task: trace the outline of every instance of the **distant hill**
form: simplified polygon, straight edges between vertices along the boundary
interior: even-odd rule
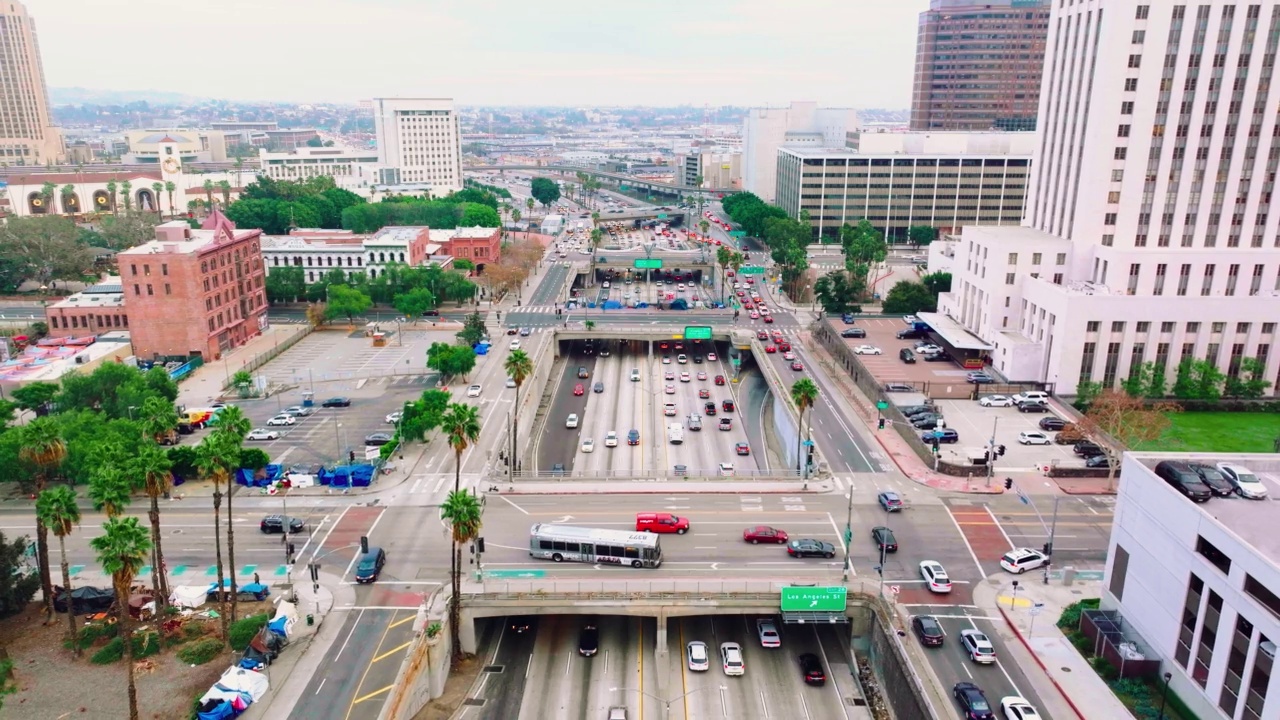
[[[50,101],[54,106],[91,104],[98,105],[122,105],[133,102],[144,101],[151,104],[164,105],[187,105],[200,102],[207,99],[182,93],[153,90],[100,90],[75,87],[69,88],[49,87]]]

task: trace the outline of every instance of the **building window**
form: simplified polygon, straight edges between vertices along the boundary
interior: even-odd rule
[[[1063,277],[1064,279],[1063,273],[1055,273],[1053,276],[1053,283],[1059,285],[1063,284]]]
[[[1136,324],[1136,331],[1139,333],[1145,333],[1149,332],[1150,326],[1150,322],[1146,321],[1142,321],[1137,323]]]
[[[1125,321],[1113,321],[1111,324],[1111,332],[1123,332],[1125,327]]]
[[[1130,54],[1128,62],[1128,67],[1132,69],[1136,69],[1141,67],[1141,54]]]
[[[168,276],[166,275],[170,274],[168,272],[168,268],[167,263],[162,263],[162,275]]]
[[[1254,664],[1246,694],[1245,709],[1243,716],[1246,720],[1257,720],[1261,717],[1266,698],[1270,677],[1274,662],[1274,657],[1261,651],[1255,654]],[[1265,635],[1259,634],[1259,647],[1270,642]]]
[[[1100,321],[1089,321],[1087,324],[1087,332],[1097,332],[1100,328]]]
[[[1130,136],[1131,125],[1127,124],[1122,124],[1118,126],[1117,137],[1126,138]]]
[[[1215,264],[1208,264],[1205,266],[1202,284],[1201,296],[1209,296],[1212,288],[1215,270]]]
[[[153,287],[150,283],[146,285],[147,295],[151,297],[154,293],[153,292]]]
[[[1138,82],[1137,78],[1129,78],[1125,80],[1124,90],[1127,92],[1133,92],[1137,90],[1137,86]]]
[[[131,264],[131,274],[132,276],[136,276],[138,275],[137,268],[136,264]]]
[[[1262,324],[1261,330],[1263,334],[1270,335],[1274,333],[1276,326],[1276,322],[1267,322]]]
[[[1194,334],[1198,333],[1200,326],[1200,322],[1197,321],[1187,322],[1186,330],[1188,334]]]
[[[1175,659],[1177,663],[1185,668],[1189,667],[1190,655],[1198,618],[1201,599],[1204,589],[1203,580],[1191,573],[1180,623],[1177,646],[1175,650]]]
[[[1187,292],[1187,288],[1191,272],[1191,264],[1183,264],[1181,265],[1177,292],[1177,296],[1185,296]]]
[[[1102,381],[1103,387],[1109,388],[1113,387],[1116,377],[1119,359],[1120,355],[1121,343],[1115,342],[1108,343],[1104,367],[1104,375]]]
[[[1254,628],[1253,624],[1241,615],[1238,614],[1234,633],[1232,635],[1227,667],[1219,702],[1219,707],[1229,716],[1233,717],[1237,706],[1247,657],[1252,638]]]
[[[1127,147],[1117,147],[1114,151],[1114,159],[1119,160],[1125,160],[1127,156]]]
[[[138,284],[134,284],[133,287],[135,292],[135,296],[140,296],[141,292],[140,291],[140,287]]]
[[[1012,265],[1016,265],[1018,261],[1018,253],[1008,253],[1008,264]]]
[[[1148,19],[1149,15],[1149,5],[1139,5],[1136,9],[1136,19],[1143,20]]]
[[[165,295],[170,295],[171,293],[171,287],[169,283],[164,283],[164,289]]]
[[[1171,321],[1165,321],[1161,323],[1161,333],[1170,333],[1174,332],[1175,328],[1175,323]]]
[[[1102,245],[1107,247],[1111,247],[1114,242],[1114,234],[1103,234],[1102,237]]]
[[[1229,575],[1232,562],[1229,556],[1224,553],[1209,541],[1201,536],[1197,536],[1196,552],[1204,557],[1220,571],[1225,575]]]
[[[1127,573],[1127,567],[1129,559],[1129,555],[1123,547],[1117,544],[1113,558],[1111,574],[1109,580],[1109,590],[1118,600],[1122,601],[1125,581]]]
[[[1213,655],[1223,602],[1221,597],[1214,590],[1209,590],[1207,603],[1194,665],[1191,672],[1193,680],[1203,688],[1206,686]]]
[[[1033,253],[1031,263],[1033,266],[1037,266],[1041,264],[1042,258],[1042,253]]]
[[[1015,277],[1016,273],[1011,272],[1006,274],[1006,278],[1005,283],[1007,285],[1014,285],[1015,281]]]
[[[1084,344],[1080,369],[1080,375],[1079,382],[1089,382],[1092,378],[1092,372],[1095,359],[1096,347],[1096,343],[1092,342],[1088,342]]]
[[[1104,225],[1111,226],[1116,225],[1117,219],[1117,213],[1106,213],[1104,216]]]

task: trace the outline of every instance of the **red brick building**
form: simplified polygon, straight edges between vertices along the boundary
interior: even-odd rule
[[[232,348],[238,347],[267,328],[267,306],[264,287],[265,272],[260,243],[261,229],[240,230],[215,208],[198,231],[180,220],[156,226],[156,239],[117,255],[135,355],[149,360],[159,356],[199,356],[213,361]]]
[[[478,272],[482,273],[484,266],[490,263],[496,263],[500,260],[501,232],[499,228],[473,227],[431,231],[431,242],[441,246],[441,253],[457,259],[467,259],[475,264]]]
[[[130,331],[130,327],[124,304],[123,290],[118,278],[109,278],[104,282],[93,286],[46,307],[46,322],[49,328],[49,335],[53,337],[80,337],[115,331]]]

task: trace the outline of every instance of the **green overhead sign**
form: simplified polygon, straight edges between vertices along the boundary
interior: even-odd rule
[[[684,329],[684,339],[689,340],[712,340],[712,328],[709,326],[686,326]]]
[[[739,271],[741,275],[760,275],[764,274],[765,270],[762,266],[742,266]]]
[[[781,612],[845,612],[847,597],[847,588],[842,586],[836,587],[785,587],[781,589]]]
[[[636,259],[634,262],[634,269],[662,269],[662,259]]]
[[[655,216],[659,219],[667,219],[668,215],[665,213],[659,213]]]
[[[729,231],[729,235],[734,238],[742,238],[746,236],[745,231]]]

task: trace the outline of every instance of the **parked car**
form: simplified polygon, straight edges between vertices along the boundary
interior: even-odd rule
[[[390,433],[373,433],[365,437],[365,446],[378,447],[388,444],[392,441],[393,437]]]
[[[849,328],[842,331],[840,334],[842,338],[866,338],[866,331],[861,328]]]
[[[1086,458],[1085,463],[1085,468],[1100,469],[1109,469],[1111,465],[1110,459],[1104,455],[1099,455]]]
[[[346,397],[333,397],[322,402],[322,407],[326,408],[349,407],[351,404],[351,400]]]
[[[265,441],[280,439],[280,432],[263,428],[255,428],[246,435],[245,439],[252,441]]]
[[[315,408],[311,406],[304,406],[294,405],[286,408],[283,412],[297,417],[304,417],[312,415],[315,411]]]
[[[881,349],[875,346],[865,344],[857,346],[853,349],[853,352],[858,355],[881,355],[882,353]]]
[[[1045,433],[1037,431],[1025,431],[1018,434],[1018,443],[1026,445],[1050,445],[1050,439]]]
[[[992,376],[982,372],[974,372],[968,374],[966,377],[967,382],[973,384],[991,384],[996,382],[996,379]]]
[[[1003,555],[1000,560],[1001,567],[1007,571],[1016,574],[1020,574],[1029,570],[1041,567],[1049,562],[1049,557],[1039,550],[1028,548],[1017,548],[1011,550]]]
[[[1002,395],[988,395],[980,398],[979,405],[983,407],[1008,407],[1014,404],[1010,397]]]
[[[1037,401],[1025,401],[1017,405],[1019,412],[1026,413],[1045,413],[1049,412],[1049,408],[1047,404]]]
[[[1204,503],[1213,497],[1213,491],[1187,463],[1175,461],[1162,461],[1155,466],[1154,473],[1193,502]]]
[[[1235,494],[1235,486],[1214,466],[1191,461],[1188,465],[1212,491],[1215,496],[1228,497]]]
[[[1246,498],[1255,499],[1265,499],[1268,495],[1268,490],[1253,471],[1243,466],[1231,463],[1219,463],[1217,467],[1235,488],[1237,493]]]
[[[939,622],[932,615],[914,616],[911,623],[913,631],[922,645],[933,647],[944,645],[945,634]]]
[[[911,392],[915,391],[914,386],[904,383],[888,383],[885,387],[886,392]]]
[[[291,426],[296,424],[296,420],[293,416],[282,413],[272,417],[265,423],[269,426]]]
[[[945,418],[940,415],[934,414],[926,414],[911,418],[912,425],[917,429],[926,430],[932,430],[938,427],[940,422],[945,422]]]
[[[958,443],[959,439],[958,431],[948,428],[944,429],[935,429],[921,434],[922,441],[928,444],[932,444],[935,440],[940,444],[951,444]]]
[[[1073,447],[1074,454],[1085,458],[1105,454],[1102,448],[1094,442],[1086,440],[1082,440],[1075,443]]]
[[[1068,423],[1064,420],[1055,416],[1042,418],[1037,425],[1041,430],[1050,431],[1060,431],[1064,429]]]
[[[1028,391],[1023,393],[1019,393],[1012,396],[1013,401],[1018,404],[1028,401],[1037,401],[1045,403],[1049,402],[1050,398],[1049,393],[1042,391]]]

